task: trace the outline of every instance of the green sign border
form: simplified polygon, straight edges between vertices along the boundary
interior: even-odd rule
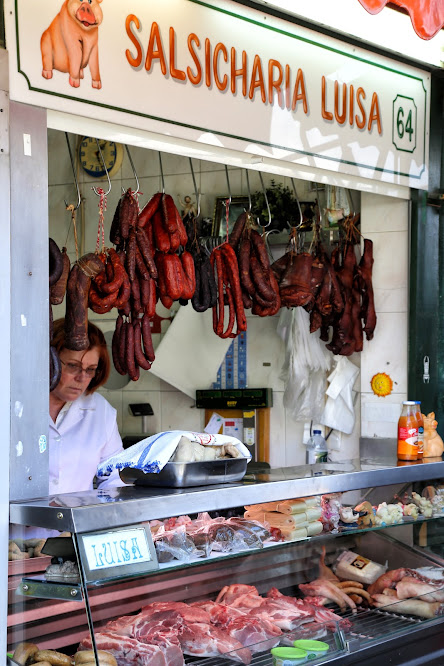
[[[213,134],[245,142],[249,142],[283,150],[291,150],[301,155],[354,166],[384,173],[389,173],[419,180],[426,168],[425,160],[426,140],[426,122],[424,122],[424,149],[422,158],[423,166],[418,175],[372,166],[349,160],[345,160],[267,142],[227,133],[212,129],[188,124],[130,110],[124,108],[49,91],[32,86],[26,73],[21,70],[20,59],[20,49],[18,25],[18,0],[14,0],[15,8],[15,21],[17,52],[17,65],[18,73],[22,74],[27,82],[29,90],[48,95],[111,110],[194,130],[213,133]],[[426,119],[427,103],[427,94],[423,78],[399,71],[391,67],[373,62],[360,56],[345,53],[339,49],[328,46],[315,41],[269,25],[264,25],[260,22],[251,18],[239,15],[226,9],[212,6],[201,0],[185,0],[187,1],[251,24],[270,31],[317,47],[364,63],[420,82],[424,92],[424,119]]]

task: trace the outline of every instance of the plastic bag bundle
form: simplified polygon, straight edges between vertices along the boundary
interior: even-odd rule
[[[299,421],[319,420],[324,409],[324,400],[326,385],[326,373],[330,369],[332,357],[321,341],[317,333],[310,333],[309,315],[303,308],[298,307],[289,309],[282,309],[280,317],[277,332],[286,345],[285,359],[281,373],[281,378],[286,384],[283,401],[284,406],[289,410],[293,419]]]

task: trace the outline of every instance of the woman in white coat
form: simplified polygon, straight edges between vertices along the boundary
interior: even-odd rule
[[[65,348],[64,318],[54,321],[52,345],[59,351],[61,363],[61,379],[49,396],[49,495],[56,495],[92,489],[98,464],[109,457],[124,450],[116,421],[116,411],[105,398],[95,391],[107,381],[110,370],[110,360],[104,336],[98,327],[89,322],[88,327],[89,349],[82,351],[75,351]],[[99,489],[125,485],[116,472],[103,479],[96,479]]]

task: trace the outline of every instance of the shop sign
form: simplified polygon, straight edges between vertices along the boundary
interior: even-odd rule
[[[117,577],[138,575],[157,568],[158,564],[150,532],[143,526],[128,526],[116,529],[82,534],[79,535],[79,547],[86,580],[90,582],[98,580],[102,581]]]
[[[30,0],[6,0],[10,57],[10,93],[13,100],[210,145],[244,152],[250,156],[260,156],[418,188],[427,188],[429,89],[429,74],[227,0],[208,3],[197,0],[133,0],[132,4],[84,0],[48,0],[38,5]]]

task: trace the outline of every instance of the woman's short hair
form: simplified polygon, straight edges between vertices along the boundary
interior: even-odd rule
[[[105,338],[102,331],[93,323],[88,322],[88,333],[89,345],[88,349],[84,350],[85,352],[97,347],[99,351],[99,360],[97,370],[95,375],[91,380],[85,392],[86,394],[90,394],[105,384],[108,379],[110,372],[110,359]],[[53,335],[51,345],[55,347],[58,352],[65,349],[65,319],[61,318],[54,321],[53,326]]]

